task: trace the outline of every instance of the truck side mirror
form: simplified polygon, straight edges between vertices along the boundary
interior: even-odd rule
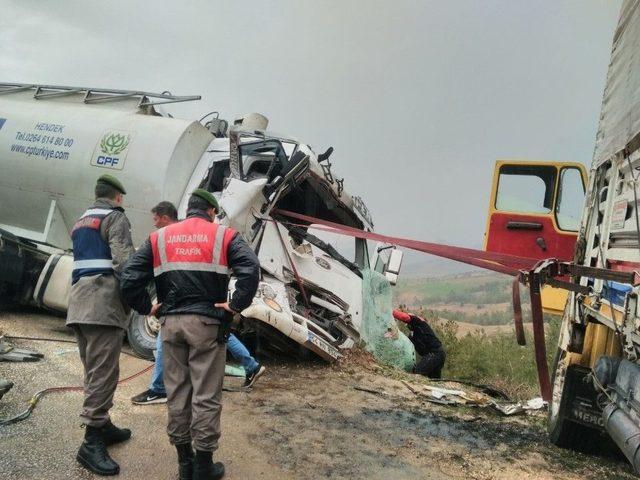
[[[396,285],[401,267],[403,256],[404,255],[403,251],[398,249],[394,248],[390,253],[389,259],[386,267],[384,273],[385,276],[391,285]]]

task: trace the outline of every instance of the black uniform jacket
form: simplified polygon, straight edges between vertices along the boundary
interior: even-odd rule
[[[197,314],[212,318],[216,324],[225,317],[225,310],[214,307],[214,303],[221,303],[227,301],[229,276],[219,273],[183,270],[164,272],[155,278],[155,283],[158,302],[162,304],[158,316],[181,314]],[[235,290],[229,306],[238,313],[250,305],[257,289],[260,275],[259,260],[254,252],[237,232],[228,245],[227,254],[228,263],[236,279]],[[130,257],[121,274],[120,283],[123,299],[139,313],[146,315],[151,311],[151,301],[147,288],[154,278],[153,255],[150,241],[148,238],[139,249]],[[205,211],[191,210],[187,212],[187,218],[195,216],[211,221]]]
[[[427,322],[422,320],[416,316],[412,315],[408,325],[412,333],[410,338],[414,346],[417,353],[422,356],[426,355],[428,353],[442,350],[442,344],[431,327]]]

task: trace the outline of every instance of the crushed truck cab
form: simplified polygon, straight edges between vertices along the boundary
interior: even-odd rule
[[[348,237],[338,240],[304,222],[294,223],[277,212],[290,211],[368,231],[373,229],[372,217],[361,199],[346,192],[344,179],[337,177],[330,160],[332,149],[317,155],[309,146],[293,138],[269,132],[267,118],[255,113],[237,119],[230,128],[225,120],[215,117],[204,123],[174,118],[162,112],[160,104],[199,99],[146,92],[34,85],[0,84],[0,240],[0,292],[5,301],[34,305],[64,313],[68,303],[72,265],[70,232],[74,222],[92,201],[95,181],[103,172],[117,176],[129,190],[124,206],[131,222],[134,244],[139,246],[152,230],[150,209],[163,199],[178,205],[179,217],[184,217],[190,192],[201,187],[217,196],[221,209],[218,221],[237,230],[255,250],[261,262],[262,276],[257,294],[238,328],[241,335],[263,339],[267,347],[287,355],[309,351],[328,361],[337,359],[343,351],[362,341],[389,363],[408,368],[415,358],[411,344],[402,333],[378,345],[386,330],[394,327],[391,315],[390,282],[396,284],[402,253],[393,247],[368,245],[366,240]],[[159,325],[155,319],[132,313],[128,335],[130,344],[138,354],[151,358]]]

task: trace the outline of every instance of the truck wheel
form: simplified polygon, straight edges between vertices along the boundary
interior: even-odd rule
[[[548,421],[548,431],[550,442],[559,447],[586,452],[591,452],[603,441],[603,434],[599,431],[569,420],[569,414],[574,398],[573,389],[567,388],[566,378],[569,364],[565,361],[566,352],[559,348],[556,353],[553,364],[552,387],[552,398],[549,406]]]
[[[130,316],[130,322],[127,334],[129,343],[134,353],[144,359],[154,361],[154,351],[156,347],[156,342],[157,336],[160,330],[160,325],[157,319],[153,317],[139,314],[132,309]]]

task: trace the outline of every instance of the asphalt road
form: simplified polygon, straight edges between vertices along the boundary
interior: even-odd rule
[[[84,435],[79,416],[82,399],[82,392],[53,393],[43,398],[29,419],[7,427],[0,427],[0,479],[81,479],[100,478],[89,473],[76,463],[75,455]],[[177,471],[177,456],[166,435],[166,405],[135,406],[130,403],[130,397],[146,389],[151,375],[147,373],[117,387],[112,417],[115,424],[133,429],[133,437],[129,442],[109,448],[110,454],[122,466],[119,479],[174,479]],[[24,410],[31,396],[37,391],[51,386],[82,385],[82,368],[75,344],[15,340],[14,345],[39,351],[45,355],[44,360],[36,363],[0,363],[0,378],[5,378],[15,383],[14,387],[0,402],[0,419]],[[275,465],[269,465],[268,457],[249,443],[243,425],[232,429],[235,423],[233,409],[228,407],[230,399],[227,395],[223,420],[224,439],[215,457],[225,463],[229,478],[243,479],[250,478],[292,478],[290,472],[282,471]],[[73,340],[73,335],[64,325],[63,319],[37,313],[0,314],[0,327],[7,335],[49,337]],[[150,362],[122,354],[121,359],[121,379],[150,366]],[[243,393],[232,393],[236,397],[250,395]],[[238,379],[228,380],[237,383]]]

